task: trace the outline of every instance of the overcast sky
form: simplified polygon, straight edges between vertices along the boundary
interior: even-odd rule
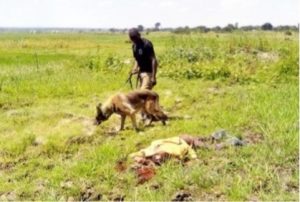
[[[245,25],[260,25],[266,22],[270,22],[274,25],[281,25],[285,24],[292,25],[299,23],[299,0],[0,0],[0,27],[70,27],[93,28],[112,28],[110,27],[125,28],[132,27],[141,24],[147,27],[153,27],[156,22],[160,22],[163,27],[175,27],[187,25],[191,27],[201,25],[209,26],[209,27],[218,25],[224,26],[230,23],[239,23],[240,26]]]

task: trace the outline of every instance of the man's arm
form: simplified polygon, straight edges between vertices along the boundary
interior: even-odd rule
[[[152,72],[151,81],[152,85],[156,85],[156,76],[157,68],[158,64],[155,56],[152,56]]]
[[[151,59],[152,72],[151,79],[152,80],[150,80],[153,86],[156,85],[156,76],[158,64],[155,54],[154,47],[153,49],[153,45],[150,41],[147,47],[147,51]]]

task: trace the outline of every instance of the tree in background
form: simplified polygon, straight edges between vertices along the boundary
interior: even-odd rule
[[[263,30],[272,30],[273,28],[272,24],[270,23],[266,23],[262,25],[261,28]]]
[[[237,21],[234,26],[235,26],[235,29],[238,29],[239,27]]]
[[[227,32],[231,32],[236,29],[234,25],[232,24],[228,24],[227,26],[223,28],[223,31]]]
[[[193,29],[194,30],[200,32],[205,33],[211,30],[205,26],[198,26]]]
[[[218,32],[219,32],[223,29],[219,26],[214,26],[216,27],[213,27],[212,26],[211,31]]]
[[[117,32],[117,29],[115,28],[111,28],[110,27],[109,32],[113,33]]]
[[[171,32],[178,34],[190,34],[191,30],[189,27],[190,26],[186,26],[184,27],[180,27],[173,29],[173,31]]]
[[[162,25],[160,24],[162,23],[159,22],[155,23],[155,30],[158,31],[160,26]]]
[[[138,25],[137,28],[139,31],[140,32],[142,32],[144,29],[143,25]]]

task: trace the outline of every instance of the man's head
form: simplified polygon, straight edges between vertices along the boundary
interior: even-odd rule
[[[131,28],[128,33],[129,35],[130,40],[134,43],[136,44],[137,43],[141,40],[141,36],[138,30],[139,29],[133,28]]]

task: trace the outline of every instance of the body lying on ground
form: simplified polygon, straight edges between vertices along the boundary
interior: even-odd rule
[[[186,158],[191,159],[195,159],[198,157],[197,156],[191,145],[190,145],[186,142],[184,138],[178,137],[170,137],[172,138],[161,139],[153,141],[150,146],[135,153],[130,154],[130,157],[134,159],[137,163],[138,162],[146,158],[152,158],[153,161],[159,161],[166,157],[175,157],[182,160]]]

